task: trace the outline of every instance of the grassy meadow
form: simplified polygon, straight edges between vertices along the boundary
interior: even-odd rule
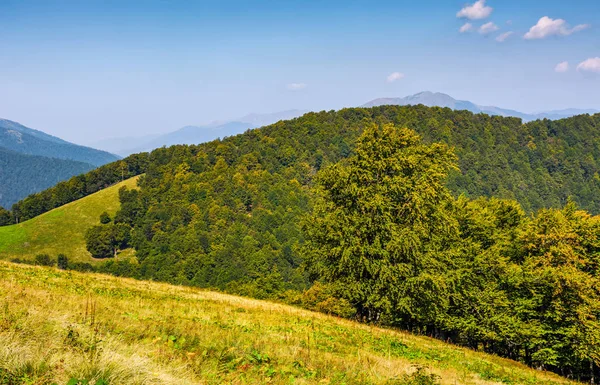
[[[68,256],[70,260],[78,262],[89,262],[93,260],[86,249],[84,236],[87,229],[92,226],[99,223],[99,215],[105,211],[111,215],[115,214],[119,208],[118,190],[123,186],[135,189],[138,177],[134,177],[93,194],[55,209],[24,222],[15,225],[0,227],[0,257],[7,259],[16,258],[30,260],[38,254],[48,254],[55,258],[58,254],[63,253]]]
[[[251,384],[427,384],[423,382],[406,382],[403,376],[416,370],[415,366],[423,366],[427,373],[438,375],[440,384],[568,384],[568,380],[549,373],[536,371],[512,361],[454,346],[432,339],[357,323],[284,305],[185,287],[106,276],[0,262],[0,384]]]

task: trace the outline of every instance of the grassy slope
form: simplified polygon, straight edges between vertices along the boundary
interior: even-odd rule
[[[130,188],[136,188],[137,176],[81,199],[55,209],[25,222],[16,225],[0,227],[0,258],[11,258],[32,259],[36,254],[47,253],[53,257],[62,252],[74,261],[87,262],[93,260],[85,247],[84,233],[87,228],[99,223],[99,215],[106,210],[111,216],[115,214],[119,207],[118,192],[119,188],[123,186]]]
[[[360,324],[283,305],[183,287],[106,276],[0,262],[0,378],[12,376],[13,380],[29,378],[32,384],[51,383],[64,384],[71,378],[95,380],[102,378],[113,384],[400,384],[390,380],[412,370],[412,365],[419,364],[440,375],[442,384],[565,384],[570,382],[554,375],[533,370],[511,361],[457,347],[435,340]]]

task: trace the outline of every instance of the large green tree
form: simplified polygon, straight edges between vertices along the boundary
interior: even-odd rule
[[[306,225],[308,265],[313,273],[322,280],[335,283],[340,289],[339,293],[357,308],[358,315],[368,320],[378,320],[382,315],[397,324],[433,323],[444,311],[447,306],[444,271],[452,261],[451,254],[444,246],[447,239],[457,232],[457,223],[451,213],[452,197],[444,184],[448,172],[456,168],[456,158],[452,150],[443,144],[424,145],[414,131],[388,124],[382,126],[374,125],[368,126],[357,141],[356,154],[346,161],[324,169],[317,178],[320,196]]]
[[[85,235],[87,249],[94,258],[108,258],[117,256],[118,251],[128,247],[130,236],[130,228],[127,224],[121,223],[110,223],[93,226],[88,230]]]

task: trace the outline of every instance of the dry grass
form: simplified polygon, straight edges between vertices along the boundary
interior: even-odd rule
[[[511,361],[453,346],[431,339],[356,323],[283,305],[183,287],[93,274],[87,274],[0,262],[0,385],[4,376],[29,384],[65,384],[72,378],[116,384],[394,384],[393,380],[414,369],[414,364],[423,365],[440,376],[441,384],[514,384],[569,383],[558,376],[535,371]]]
[[[7,259],[18,258],[31,260],[38,254],[45,253],[50,255],[54,258],[61,253],[67,255],[71,261],[86,262],[93,262],[93,258],[86,249],[84,235],[88,228],[99,223],[99,216],[106,210],[112,217],[119,208],[118,190],[123,186],[136,189],[138,177],[134,177],[83,198],[50,211],[32,219],[16,225],[0,227],[0,258]]]

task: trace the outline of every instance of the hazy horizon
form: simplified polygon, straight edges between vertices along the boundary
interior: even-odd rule
[[[302,2],[230,2],[184,4],[160,1],[140,2],[12,1],[0,3],[0,82],[4,92],[0,93],[0,116],[77,143],[88,144],[104,139],[163,133],[185,126],[231,119],[251,113],[269,113],[286,110],[326,110],[358,106],[380,97],[402,97],[423,91],[443,92],[457,99],[530,113],[565,108],[600,108],[600,51],[599,42],[600,2],[465,0],[439,2],[429,0],[416,4],[394,1],[373,3],[357,1]]]

